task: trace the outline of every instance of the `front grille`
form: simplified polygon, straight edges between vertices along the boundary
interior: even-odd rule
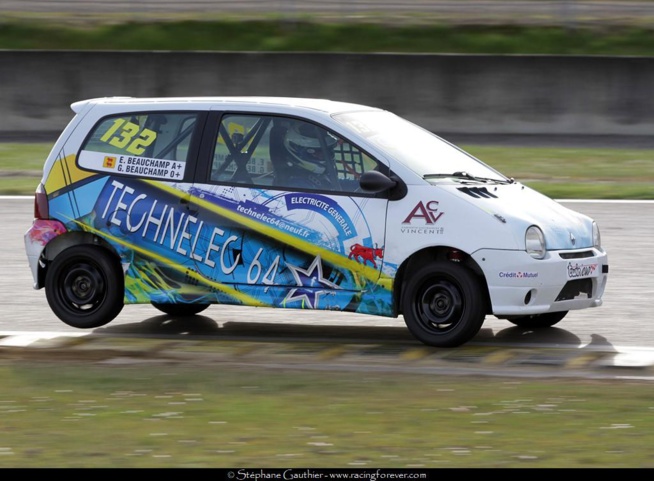
[[[571,252],[559,253],[559,254],[561,258],[566,259],[572,259],[587,258],[595,256],[592,250],[590,251]]]
[[[584,294],[589,299],[592,295],[592,279],[588,278],[584,279],[580,279],[568,281],[558,295],[555,301],[562,301],[575,299]]]

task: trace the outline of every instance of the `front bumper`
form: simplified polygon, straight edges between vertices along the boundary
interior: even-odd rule
[[[588,248],[571,251],[549,251],[545,259],[540,260],[534,259],[524,251],[483,250],[474,253],[473,257],[484,272],[488,286],[493,314],[497,316],[541,314],[551,312],[574,310],[600,306],[608,278],[608,258],[604,251],[594,248]]]

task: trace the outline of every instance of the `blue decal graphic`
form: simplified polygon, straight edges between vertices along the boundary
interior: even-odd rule
[[[291,289],[284,300],[284,305],[292,301],[300,300],[306,302],[309,308],[319,308],[318,304],[320,296],[340,287],[332,283],[323,277],[322,265],[320,256],[317,256],[307,270],[288,264],[297,282],[298,288]]]
[[[287,209],[290,211],[296,209],[305,209],[314,211],[326,216],[338,231],[341,238],[346,239],[352,238],[357,233],[354,229],[354,225],[345,211],[330,198],[320,195],[299,194],[294,193],[285,195]]]
[[[342,198],[356,214],[354,220],[338,202],[326,196],[290,194],[253,189],[213,186],[203,189],[185,183],[173,184],[123,177],[109,177],[94,188],[77,192],[87,214],[71,216],[71,224],[102,237],[115,249],[126,269],[126,303],[169,302],[197,302],[352,311],[370,314],[392,315],[391,278],[397,267],[389,265],[386,272],[381,273],[381,251],[370,250],[373,259],[366,258],[363,246],[372,244],[372,235],[360,207],[351,198]],[[384,283],[378,282],[383,274]]]

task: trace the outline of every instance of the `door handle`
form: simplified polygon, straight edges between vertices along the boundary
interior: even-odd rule
[[[192,204],[190,198],[188,197],[184,197],[180,198],[180,204],[187,210],[188,214],[197,217],[199,210],[198,208],[192,208]]]

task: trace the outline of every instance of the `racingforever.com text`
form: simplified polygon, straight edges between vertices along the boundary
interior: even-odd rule
[[[424,472],[388,470],[376,469],[378,470],[328,470],[322,469],[318,470],[306,469],[284,469],[286,470],[272,469],[268,470],[260,469],[251,470],[245,469],[227,471],[227,478],[242,481],[281,480],[285,481],[315,479],[318,480],[363,480],[368,481],[391,480],[411,480],[428,479],[428,474]]]

